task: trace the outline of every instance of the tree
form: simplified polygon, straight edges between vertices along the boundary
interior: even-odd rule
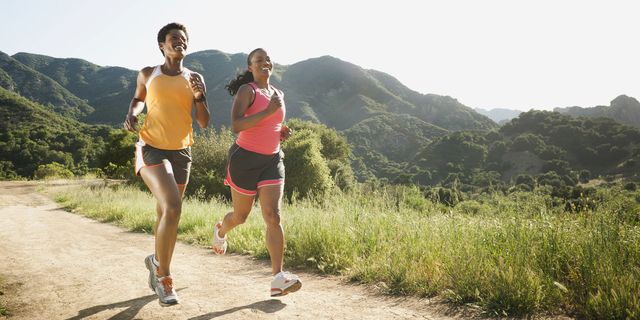
[[[126,176],[125,172],[134,170],[132,166],[137,138],[136,135],[123,129],[110,131],[106,141],[105,151],[101,156],[99,160],[99,165],[110,178],[125,178]]]

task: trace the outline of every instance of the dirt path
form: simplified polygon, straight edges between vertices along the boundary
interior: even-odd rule
[[[155,296],[147,286],[147,272],[142,261],[153,247],[153,236],[131,232],[60,210],[55,203],[36,192],[37,184],[28,182],[0,182],[0,291],[5,292],[0,298],[12,313],[7,319],[338,319],[450,319],[442,313],[442,307],[425,300],[388,298],[368,292],[366,287],[345,284],[334,278],[298,273],[303,281],[303,287],[300,291],[278,299],[269,298],[268,290],[271,278],[268,266],[247,257],[234,255],[219,257],[207,250],[180,243],[176,247],[172,268],[175,278],[174,283],[182,300],[180,305],[167,308],[160,307]]]

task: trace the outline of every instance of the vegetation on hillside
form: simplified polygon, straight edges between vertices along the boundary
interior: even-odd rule
[[[42,104],[45,108],[67,117],[75,119],[79,119],[94,111],[94,108],[89,105],[85,100],[79,98],[70,92],[63,86],[49,77],[34,70],[2,52],[0,54],[0,87],[15,92],[28,99]]]
[[[101,168],[100,160],[105,154],[105,145],[110,133],[114,130],[109,127],[87,125],[59,115],[49,110],[16,94],[0,88],[0,179],[14,179],[20,177],[32,178],[40,165],[56,163],[77,174],[85,174],[93,168]]]

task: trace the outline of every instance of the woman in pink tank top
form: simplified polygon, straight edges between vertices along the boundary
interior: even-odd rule
[[[287,139],[291,134],[291,130],[282,124],[286,113],[284,101],[284,93],[271,85],[269,80],[274,66],[268,54],[264,49],[259,48],[252,51],[247,58],[248,69],[229,83],[226,87],[234,98],[231,113],[231,127],[234,132],[239,134],[236,141],[229,150],[227,172],[225,184],[231,187],[233,210],[225,215],[224,219],[215,226],[213,248],[217,254],[225,254],[227,246],[227,233],[237,226],[245,222],[252,209],[256,195],[259,194],[260,207],[266,226],[266,242],[271,261],[274,278],[270,285],[271,296],[280,296],[299,290],[302,284],[298,277],[288,272],[283,272],[284,234],[280,219],[280,212],[284,186],[284,155],[280,149],[280,141]]]

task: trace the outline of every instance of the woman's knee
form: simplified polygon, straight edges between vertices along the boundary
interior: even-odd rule
[[[164,218],[169,219],[179,219],[181,215],[181,201],[177,201],[173,202],[169,202],[163,205],[162,206],[162,214]]]
[[[245,223],[248,217],[250,212],[236,212],[234,211],[231,216],[232,219],[237,225]]]
[[[265,223],[269,226],[278,226],[280,223],[280,210],[277,208],[265,208],[262,210]]]

